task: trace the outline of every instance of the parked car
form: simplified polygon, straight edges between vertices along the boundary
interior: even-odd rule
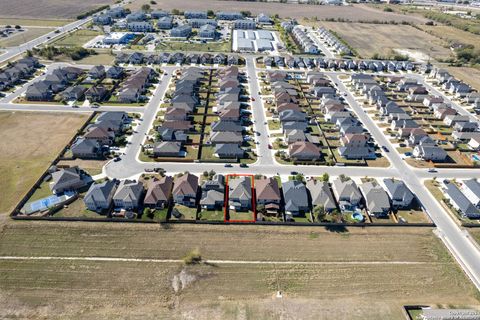
[[[112,160],[115,162],[121,161],[121,158],[120,157],[116,157]]]
[[[233,167],[232,164],[225,164],[224,167],[228,168]]]
[[[240,166],[242,168],[248,168],[248,165],[244,163],[241,163]]]
[[[434,168],[429,168],[428,171],[430,173],[435,173],[438,171]]]

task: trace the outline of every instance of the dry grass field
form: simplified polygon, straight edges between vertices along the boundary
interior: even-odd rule
[[[0,201],[0,213],[6,213],[13,208],[23,195],[43,172],[58,153],[73,136],[78,128],[84,123],[87,117],[86,115],[80,115],[49,113],[0,112],[0,188],[1,192]]]
[[[418,27],[427,32],[435,36],[444,40],[449,43],[461,43],[465,44],[478,45],[480,42],[480,35],[476,35],[450,26],[442,25],[428,26],[430,25],[418,25]]]
[[[50,32],[54,30],[54,28],[38,27],[28,27],[25,31],[4,39],[2,38],[0,41],[0,47],[10,47],[17,46],[32,40]]]
[[[444,41],[426,33],[407,25],[387,25],[356,23],[320,22],[320,24],[335,32],[341,37],[360,54],[363,58],[369,58],[376,53],[383,55],[389,55],[393,49],[404,49],[413,52],[420,52],[425,55],[430,55],[434,58],[446,58],[450,56],[451,51],[443,46],[447,44]]]
[[[466,67],[446,67],[447,70],[454,76],[459,79],[460,79],[470,85],[477,90],[480,91],[480,69],[476,68]]]
[[[180,259],[194,248],[198,248],[205,260],[231,260],[185,267],[181,262],[138,261],[60,260],[0,260],[1,318],[16,316],[20,318],[38,317],[52,319],[104,318],[179,319],[331,319],[333,313],[336,319],[403,319],[402,304],[415,303],[427,304],[478,305],[478,296],[471,285],[430,229],[390,228],[349,229],[343,232],[328,231],[322,228],[178,225],[171,226],[126,224],[18,222],[9,221],[5,223],[0,234],[0,256],[109,257],[148,259]],[[284,294],[281,299],[275,297],[277,290]]]
[[[85,0],[81,1],[73,0],[16,0],[12,1],[0,1],[0,13],[2,17],[15,18],[27,18],[40,19],[44,18],[49,19],[65,19],[74,18],[79,14],[86,12],[100,6],[105,5],[112,4],[113,0]]]
[[[73,21],[74,20],[46,19],[24,19],[12,18],[0,17],[0,25],[20,25],[23,27],[33,26],[44,27],[59,27],[69,23]]]
[[[277,14],[281,17],[302,18],[307,17],[309,18],[316,17],[321,20],[328,18],[337,18],[349,19],[353,21],[364,20],[370,20],[422,22],[427,21],[420,17],[412,17],[405,15],[385,12],[361,5],[349,6],[327,6],[290,4],[255,2],[236,1],[220,0],[156,0],[157,4],[152,6],[152,8],[159,8],[167,10],[175,9],[184,10],[205,10],[210,9],[216,11],[238,11],[247,10],[255,14],[264,13]],[[145,3],[150,4],[150,0],[138,0],[126,6],[134,10],[138,10]]]

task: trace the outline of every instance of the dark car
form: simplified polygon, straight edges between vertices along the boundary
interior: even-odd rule
[[[382,146],[382,148],[385,152],[389,152],[389,150],[386,146]]]
[[[244,163],[241,163],[240,166],[242,168],[248,168],[248,165]]]

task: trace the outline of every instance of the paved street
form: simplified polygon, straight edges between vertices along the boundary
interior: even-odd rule
[[[251,104],[254,122],[254,130],[259,132],[261,136],[254,136],[259,142],[257,146],[258,161],[247,168],[240,168],[236,165],[230,169],[221,164],[161,162],[139,162],[138,157],[146,136],[152,125],[159,107],[163,100],[172,76],[173,71],[179,68],[171,66],[161,68],[168,73],[162,75],[160,83],[150,101],[145,107],[113,106],[102,106],[97,108],[85,107],[74,108],[67,106],[43,104],[15,104],[11,102],[25,91],[26,86],[20,88],[0,101],[0,110],[59,112],[58,111],[74,112],[113,111],[138,112],[143,114],[142,120],[135,130],[126,149],[126,153],[119,162],[109,162],[104,168],[104,174],[109,177],[121,179],[140,176],[146,169],[163,168],[171,174],[186,171],[194,173],[201,173],[206,170],[213,170],[220,173],[236,173],[243,172],[252,174],[279,175],[285,176],[290,175],[292,171],[302,173],[309,176],[317,176],[326,172],[333,176],[343,174],[354,177],[395,177],[403,180],[422,203],[424,207],[439,229],[437,233],[447,246],[476,286],[480,289],[480,252],[470,239],[467,233],[463,232],[424,187],[423,180],[436,176],[440,179],[445,178],[455,178],[459,179],[475,177],[480,178],[480,170],[468,170],[440,169],[435,173],[429,173],[424,169],[416,169],[408,166],[379,128],[356,101],[351,93],[346,96],[346,100],[380,146],[385,146],[391,151],[384,154],[392,164],[390,168],[357,167],[297,166],[280,165],[275,162],[272,152],[268,147],[269,141],[264,109],[261,97],[258,93],[260,88],[256,72],[264,69],[255,68],[253,56],[246,56],[246,68],[252,100]],[[326,71],[325,74],[331,77],[341,91],[349,92],[337,76],[346,72]],[[415,77],[423,81],[420,75],[408,74]]]
[[[347,97],[347,101],[360,119],[368,129],[379,145],[389,147],[390,152],[384,153],[397,170],[401,178],[410,189],[418,198],[434,223],[436,224],[442,239],[460,264],[463,264],[464,270],[479,289],[480,287],[480,252],[467,235],[463,233],[450,216],[443,209],[434,197],[425,188],[417,175],[404,161],[387,138],[359,104],[337,76],[330,76],[341,90],[348,93]]]

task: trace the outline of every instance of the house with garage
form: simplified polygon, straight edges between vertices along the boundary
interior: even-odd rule
[[[230,209],[237,211],[246,211],[252,209],[252,178],[244,176],[239,176],[237,177],[231,177],[228,182],[228,197],[229,205]]]
[[[320,160],[322,157],[320,148],[314,144],[308,141],[298,141],[293,143],[289,144],[288,148],[288,152],[291,159],[302,161],[308,160],[309,161]]]
[[[214,149],[214,153],[217,157],[222,158],[239,159],[244,158],[245,154],[245,150],[242,149],[238,144],[232,143],[219,143],[217,144],[216,144]]]
[[[316,207],[322,207],[326,213],[330,212],[337,209],[336,202],[331,190],[328,182],[324,181],[320,181],[315,179],[309,179],[306,184],[306,188],[307,188],[312,209]]]
[[[413,194],[405,184],[403,181],[395,179],[389,178],[383,179],[383,181],[388,195],[391,201],[392,208],[410,208],[415,197]]]
[[[420,145],[416,145],[413,151],[413,156],[417,158],[419,158],[426,161],[441,162],[445,161],[446,160],[448,155],[446,151],[442,148],[438,146],[432,145],[425,145],[427,146]]]
[[[85,195],[83,199],[84,203],[88,210],[94,211],[99,213],[103,213],[111,208],[113,203],[113,197],[116,191],[117,187],[117,180],[107,180],[101,183],[93,183]]]
[[[284,199],[284,210],[288,220],[290,220],[294,217],[303,216],[308,213],[309,213],[310,209],[309,205],[308,198],[307,190],[303,182],[295,180],[289,180],[289,181],[282,183],[282,187]]]
[[[182,143],[177,141],[164,141],[156,143],[153,149],[153,153],[154,157],[178,157],[182,156]]]
[[[448,200],[449,204],[463,216],[472,219],[476,219],[480,218],[480,213],[479,209],[474,206],[466,196],[458,187],[455,183],[446,181],[443,188],[444,194]]]
[[[71,144],[70,150],[74,158],[87,159],[96,159],[102,157],[102,152],[100,144],[97,140],[87,139],[83,137],[78,137],[72,145]]]
[[[277,212],[280,208],[281,199],[281,195],[279,187],[279,182],[275,178],[271,177],[267,178],[268,177],[262,177],[259,179],[255,179],[255,188],[257,205],[262,205],[268,211],[272,210]]]
[[[137,209],[141,203],[144,192],[144,187],[142,183],[138,181],[132,180],[122,180],[118,186],[116,191],[113,197],[114,206],[119,209],[132,210]]]
[[[365,200],[366,208],[369,215],[374,216],[378,218],[387,216],[391,209],[390,202],[388,195],[382,187],[375,182],[365,182],[360,187],[361,192]]]
[[[174,186],[172,191],[174,202],[178,204],[184,205],[190,207],[195,207],[197,203],[197,195],[199,188],[198,181],[198,177],[189,173],[185,173],[174,181]]]
[[[333,192],[338,202],[339,206],[342,211],[355,211],[360,205],[362,199],[362,195],[356,184],[353,180],[346,178],[341,177],[337,177],[333,182],[332,186]]]
[[[463,193],[466,197],[475,207],[479,208],[480,206],[480,183],[475,179],[469,179],[461,182],[461,184],[460,188]]]
[[[167,208],[171,199],[173,184],[173,178],[169,176],[164,176],[159,179],[155,178],[149,183],[146,194],[144,200],[144,206],[153,209],[162,209]]]
[[[66,191],[76,191],[86,186],[90,177],[77,166],[61,169],[52,173],[51,176],[51,181],[49,184],[51,191],[55,194],[60,194]]]

